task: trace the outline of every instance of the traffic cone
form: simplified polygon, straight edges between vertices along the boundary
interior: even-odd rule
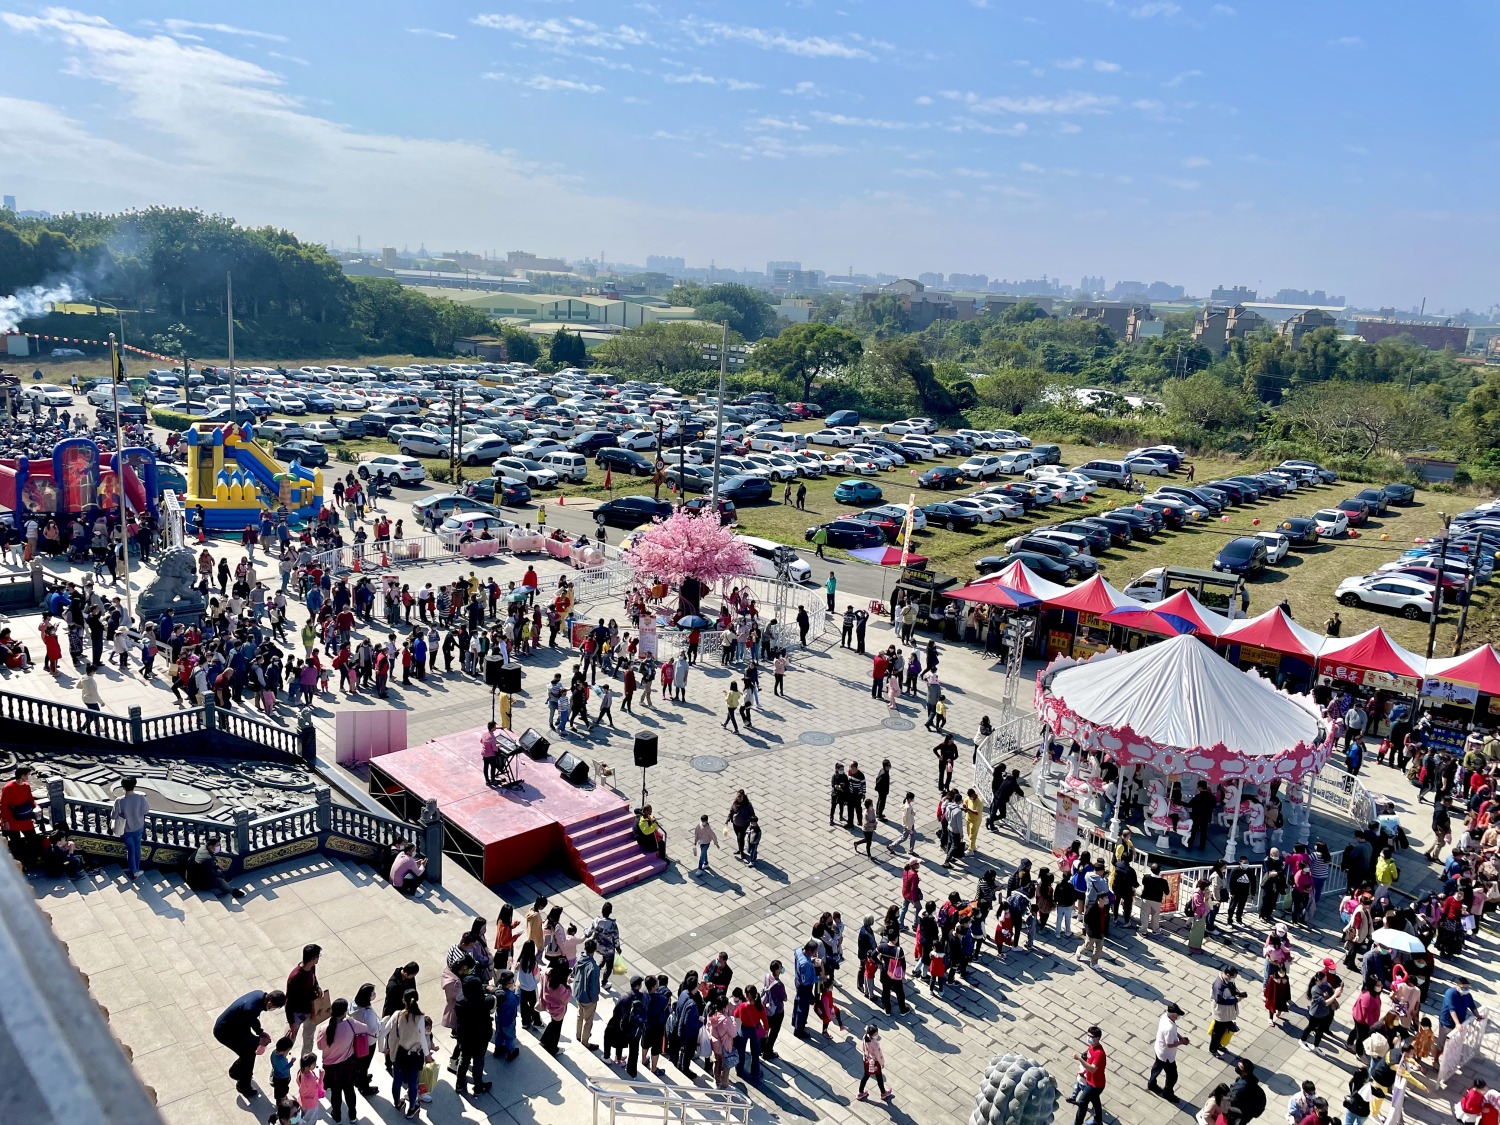
[[[565,506],[566,500],[565,495],[560,494],[557,501],[559,506]]]
[[[361,564],[361,557],[359,553],[355,553],[353,556],[353,564],[352,568],[354,572],[361,572],[362,569]]]
[[[388,554],[383,549],[381,559],[381,564],[382,568],[389,568]]]

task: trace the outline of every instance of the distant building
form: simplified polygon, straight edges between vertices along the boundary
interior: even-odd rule
[[[958,297],[946,292],[929,292],[923,282],[910,279],[899,279],[881,286],[878,291],[862,293],[861,299],[868,302],[882,295],[894,296],[899,299],[911,330],[919,331],[938,321],[970,321],[978,316],[978,304],[975,299]]]
[[[388,269],[394,270],[399,268],[399,261],[398,252],[395,247],[383,247],[381,253],[381,261],[383,266]]]
[[[2,200],[0,200],[0,205],[3,205],[4,210],[14,213],[18,209],[15,195],[4,195]]]
[[[941,288],[945,283],[943,274],[935,272],[925,272],[918,275],[918,279],[924,287],[933,288]]]
[[[1017,305],[1023,301],[1036,306],[1050,315],[1054,309],[1054,299],[1049,297],[1040,297],[993,294],[985,298],[983,310],[986,315],[996,316]]]
[[[569,272],[569,266],[565,260],[552,258],[540,258],[528,251],[507,251],[506,266],[513,271],[522,270],[541,272],[562,273]]]
[[[1209,297],[1211,303],[1229,306],[1256,301],[1258,297],[1257,291],[1245,286],[1236,286],[1232,288],[1216,287],[1211,290]]]
[[[1180,285],[1173,285],[1159,281],[1155,281],[1147,288],[1147,295],[1151,300],[1166,301],[1180,300],[1185,295],[1185,287]]]
[[[802,270],[802,265],[800,261],[768,261],[766,265],[766,279],[774,279],[775,274],[779,271],[797,272]]]
[[[1105,290],[1105,277],[1101,276],[1086,276],[1081,278],[1078,288],[1081,294],[1087,296],[1097,294],[1102,294]]]
[[[1020,281],[998,280],[992,281],[989,287],[991,292],[1021,296],[1062,296],[1066,291],[1064,286],[1058,281],[1049,279],[1044,275],[1041,279],[1029,279]]]
[[[1331,313],[1319,308],[1312,308],[1294,315],[1281,322],[1277,330],[1278,334],[1289,338],[1293,349],[1299,348],[1302,338],[1309,332],[1322,328],[1332,328],[1337,326],[1337,320]]]
[[[1409,336],[1422,346],[1431,350],[1450,349],[1458,353],[1464,353],[1468,347],[1470,328],[1464,325],[1419,323],[1404,323],[1391,320],[1361,320],[1356,321],[1356,331],[1367,343],[1375,343],[1381,340],[1401,336]]]
[[[647,272],[658,272],[674,277],[680,277],[685,269],[685,260],[681,257],[673,257],[657,255],[648,255],[645,262]]]
[[[813,304],[812,299],[783,297],[773,309],[778,317],[792,323],[805,323],[809,321]]]
[[[1134,308],[1128,315],[1124,337],[1127,343],[1134,344],[1149,338],[1159,338],[1164,336],[1165,324],[1155,316],[1149,308]]]
[[[771,276],[770,280],[773,288],[795,293],[812,291],[820,288],[824,276],[823,271],[778,268]]]
[[[1142,302],[1093,301],[1072,303],[1067,314],[1070,318],[1093,321],[1104,324],[1118,339],[1126,340],[1133,317],[1150,316],[1150,306]]]
[[[1347,302],[1343,296],[1329,296],[1322,290],[1310,291],[1282,288],[1270,301],[1280,304],[1295,304],[1319,306],[1344,306]]]
[[[1227,353],[1229,340],[1244,337],[1257,330],[1266,326],[1267,322],[1263,316],[1241,303],[1227,308],[1211,306],[1203,309],[1194,325],[1193,335],[1196,342],[1217,355]]]
[[[984,274],[949,273],[948,278],[948,284],[952,289],[983,290],[987,289],[989,281],[988,276]]]
[[[1109,298],[1115,301],[1122,301],[1134,298],[1143,299],[1147,298],[1149,286],[1142,281],[1124,280],[1116,283],[1109,291]]]

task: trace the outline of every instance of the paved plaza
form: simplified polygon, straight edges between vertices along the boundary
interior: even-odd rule
[[[1323,955],[1339,955],[1336,913],[1326,904],[1317,930],[1294,928],[1294,1015],[1288,1028],[1268,1027],[1260,1004],[1262,924],[1223,928],[1198,957],[1188,956],[1180,918],[1158,940],[1116,927],[1097,972],[1073,959],[1079,942],[1044,933],[1032,952],[1013,951],[999,964],[990,948],[966,981],[937,998],[912,979],[913,1012],[887,1017],[853,990],[855,935],[863,918],[900,901],[900,864],[885,847],[898,833],[890,822],[877,831],[873,859],[853,850],[858,834],[828,824],[828,780],[835,763],[857,761],[871,782],[884,758],[892,762],[891,818],[908,789],[917,795],[924,898],[972,897],[979,873],[993,866],[1002,882],[1023,856],[1041,866],[1050,856],[1008,834],[981,832],[978,851],[946,871],[932,833],[937,794],[933,735],[915,698],[894,711],[870,698],[867,661],[832,645],[831,635],[794,656],[784,698],[773,698],[767,676],[751,730],[722,730],[723,694],[736,674],[709,653],[689,677],[686,701],[614,714],[617,726],[572,739],[574,753],[615,769],[614,784],[635,802],[642,782],[630,754],[635,732],[658,733],[662,758],[646,781],[669,838],[670,869],[613,897],[630,972],[666,972],[674,982],[725,950],[737,984],[759,983],[771,959],[788,964],[823,911],[841,911],[847,952],[838,995],[847,1030],[798,1042],[786,1027],[763,1081],[750,1091],[758,1120],[966,1122],[985,1066],[997,1052],[1022,1052],[1043,1061],[1066,1092],[1085,1027],[1100,1024],[1110,1056],[1106,1116],[1131,1125],[1189,1119],[1215,1083],[1232,1081],[1232,1059],[1213,1059],[1205,1049],[1212,979],[1223,962],[1238,964],[1247,993],[1232,1051],[1258,1063],[1270,1101],[1264,1121],[1281,1123],[1285,1099],[1303,1079],[1315,1080],[1337,1117],[1352,1064],[1347,1050],[1316,1056],[1298,1050],[1304,984]],[[280,987],[307,941],[324,945],[320,977],[335,996],[350,996],[366,980],[381,986],[396,965],[415,957],[428,1012],[443,955],[472,917],[495,918],[502,898],[523,911],[545,893],[582,932],[599,913],[600,897],[558,871],[487,890],[449,861],[443,888],[413,902],[398,896],[375,872],[342,862],[316,860],[279,867],[248,882],[252,893],[238,904],[205,899],[158,872],[132,887],[114,869],[71,883],[38,883],[40,899],[171,1123],[250,1121],[224,1072],[231,1058],[211,1037],[212,1020],[227,1003],[250,988]],[[602,1061],[573,1043],[570,1015],[558,1058],[547,1058],[528,1034],[516,1064],[489,1063],[494,1092],[461,1106],[446,1075],[431,1111],[433,1121],[588,1121],[584,1077],[609,1073]],[[945,646],[940,667],[961,752],[956,784],[974,784],[970,738],[982,714],[999,717],[1003,678],[983,655]],[[392,690],[392,704],[409,709],[411,741],[480,725],[489,717],[490,693],[476,679],[454,675]],[[1187,1010],[1181,1025],[1194,1044],[1179,1055],[1181,1103],[1174,1110],[1143,1089],[1157,1020],[1169,1000]],[[1365,782],[1397,799],[1414,848],[1402,857],[1401,889],[1414,889],[1435,870],[1420,859],[1429,819],[1406,783],[1378,765]],[[894,1103],[857,1103],[859,1032],[871,1021],[880,1028]],[[756,866],[739,863],[724,819],[737,789],[746,790],[765,832]],[[1467,972],[1484,998],[1494,993],[1493,938],[1486,934],[1459,962],[1439,964],[1428,1015],[1457,971]],[[572,658],[544,652],[532,662],[513,725],[544,727],[541,687]],[[172,708],[164,688],[111,672],[104,697],[112,711],[137,703],[148,713]],[[711,852],[711,873],[695,876],[688,838],[705,812],[727,846]],[[333,716],[340,708],[378,703],[320,695],[315,708],[323,767],[331,770]],[[4,688],[68,699],[72,687],[39,672],[9,677]],[[1423,1121],[1448,1120],[1447,1110],[1415,1092],[1407,1113]],[[524,562],[476,563],[480,576],[519,579]],[[385,1096],[363,1107],[365,1120],[398,1118]],[[459,572],[446,563],[409,572],[418,584]],[[883,622],[872,622],[866,647],[882,648],[894,639]],[[1341,1013],[1329,1042],[1340,1042],[1349,1025]],[[596,609],[624,620],[618,604]],[[14,622],[23,636],[35,619]]]

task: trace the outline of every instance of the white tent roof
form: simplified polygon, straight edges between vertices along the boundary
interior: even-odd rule
[[[1320,723],[1309,699],[1306,705],[1279,691],[1258,675],[1238,670],[1195,637],[1179,636],[1121,656],[1091,659],[1055,673],[1047,688],[1080,718],[1102,727],[1126,727],[1158,745],[1185,749],[1223,744],[1228,749],[1252,756],[1273,755],[1316,739]]]

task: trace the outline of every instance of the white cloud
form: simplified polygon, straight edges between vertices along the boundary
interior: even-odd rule
[[[753,138],[750,144],[721,143],[720,147],[734,153],[747,160],[756,158],[785,159],[796,156],[807,157],[824,157],[841,155],[849,151],[844,147],[836,144],[816,143],[789,144],[776,135],[763,134]]]
[[[489,13],[476,16],[472,21],[477,26],[510,33],[523,39],[556,48],[569,48],[585,46],[618,51],[628,46],[640,46],[650,41],[647,33],[640,29],[622,24],[611,29],[577,17],[553,18],[538,20],[509,15]]]
[[[1131,9],[1130,14],[1133,18],[1144,19],[1160,16],[1171,16],[1177,14],[1181,9],[1180,5],[1169,0],[1153,0]]]
[[[1020,171],[1030,174],[1041,174],[1045,170],[1040,166],[1030,162],[1023,162],[1018,165]]]
[[[1221,3],[1214,3],[1210,9],[1211,14],[1232,17],[1238,14],[1237,9],[1229,5]]]
[[[929,96],[923,95],[915,98],[915,104],[921,106],[929,106],[933,104],[933,99]]]
[[[942,97],[964,103],[971,112],[1033,116],[1040,115],[1070,115],[1103,113],[1118,102],[1118,98],[1083,92],[1071,92],[1058,96],[1034,95],[1021,97],[1001,96],[984,96],[971,92],[949,91],[940,91]]]
[[[821,123],[843,127],[871,128],[891,130],[920,129],[928,127],[926,123],[916,123],[885,119],[868,118],[816,111],[810,115]]]
[[[1077,70],[1082,68],[1087,65],[1087,60],[1081,57],[1075,57],[1070,59],[1057,61],[1053,64],[1056,68],[1066,70]]]
[[[1195,191],[1201,187],[1201,182],[1195,179],[1191,179],[1168,177],[1160,177],[1161,182],[1176,189],[1184,191]]]
[[[1093,61],[1092,67],[1096,72],[1105,73],[1117,73],[1121,71],[1121,65],[1117,63],[1109,61],[1097,59]]]
[[[759,84],[735,79],[723,78],[707,75],[696,69],[688,73],[671,73],[661,75],[665,82],[676,84],[698,84],[723,87],[733,91],[754,90],[761,88]]]
[[[1098,59],[1091,61],[1081,57],[1075,57],[1057,61],[1053,64],[1055,68],[1065,70],[1079,70],[1090,68],[1097,72],[1104,73],[1117,73],[1122,69],[1120,64],[1105,60]]]
[[[224,23],[209,23],[178,19],[167,19],[162,21],[162,25],[170,32],[176,35],[182,32],[195,31],[207,31],[227,35],[276,42],[288,42],[287,37],[283,35],[242,28]],[[46,9],[44,15],[51,15],[60,9]],[[186,38],[199,38],[195,36],[182,36]]]
[[[786,33],[748,26],[690,19],[683,22],[684,30],[701,45],[729,42],[743,43],[763,50],[773,50],[804,57],[873,60],[877,57],[863,46],[856,46],[837,38],[817,36],[799,38]],[[857,37],[851,37],[874,46],[889,48],[889,44]]]
[[[891,175],[914,179],[939,179],[939,174],[931,169],[919,167],[912,168],[896,168],[891,170]]]
[[[1356,49],[1362,48],[1366,45],[1365,41],[1361,36],[1350,35],[1333,39],[1328,42],[1330,46],[1341,48]]]
[[[1163,83],[1164,87],[1174,88],[1180,86],[1186,81],[1193,78],[1201,77],[1203,73],[1201,70],[1191,69],[1179,73]]]
[[[784,95],[802,97],[821,97],[825,96],[816,83],[809,81],[799,81],[795,86],[781,90]]]
[[[1024,121],[1017,121],[1005,126],[997,126],[968,117],[954,117],[948,125],[942,126],[942,130],[953,133],[976,132],[984,135],[1018,137],[1027,133],[1028,127]]]
[[[799,132],[809,131],[810,127],[801,123],[794,118],[785,119],[773,116],[764,116],[756,119],[751,123],[752,127]]]
[[[455,34],[443,31],[426,28],[406,28],[407,33],[418,36],[435,38],[446,40],[455,40],[458,38]]]
[[[951,175],[960,177],[974,179],[991,179],[992,173],[984,170],[968,168],[969,167],[959,167],[952,169]]]
[[[1189,169],[1206,167],[1211,164],[1211,160],[1205,157],[1199,156],[1190,156],[1182,159],[1182,166]]]
[[[1071,135],[1080,133],[1083,131],[1081,126],[1069,121],[1062,121],[1057,124],[1056,129],[1059,134],[1066,135]]]
[[[596,93],[603,92],[605,87],[571,79],[555,77],[541,74],[533,75],[515,75],[502,72],[487,72],[483,77],[488,80],[509,82],[540,92],[551,92],[558,91],[567,92]]]
[[[303,66],[310,66],[310,61],[304,58],[273,51],[268,53],[269,57],[289,62]]]
[[[1165,108],[1164,103],[1156,99],[1151,99],[1144,98],[1134,100],[1131,104],[1132,108],[1145,112],[1152,113],[1159,113]]]

